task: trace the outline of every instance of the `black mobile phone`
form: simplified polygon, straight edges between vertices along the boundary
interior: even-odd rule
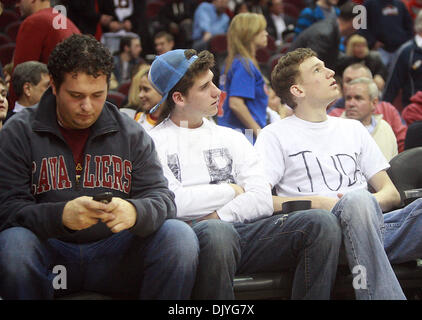
[[[105,203],[107,203],[111,202],[113,196],[111,192],[101,192],[103,193],[96,194],[93,198],[93,200]]]

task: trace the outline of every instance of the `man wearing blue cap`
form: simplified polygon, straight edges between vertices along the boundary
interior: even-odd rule
[[[150,68],[149,81],[163,96],[167,117],[148,133],[153,137],[170,188],[175,194],[177,217],[191,225],[199,240],[200,251],[198,268],[192,298],[197,299],[234,299],[233,280],[235,274],[277,271],[290,268],[295,269],[292,293],[292,299],[329,299],[336,273],[341,237],[340,228],[336,219],[318,210],[298,211],[288,216],[273,216],[273,205],[269,183],[264,177],[261,163],[253,147],[241,133],[229,128],[218,126],[205,118],[216,114],[221,91],[212,83],[214,58],[206,49],[197,55],[195,50],[179,50],[171,51],[157,57]]]

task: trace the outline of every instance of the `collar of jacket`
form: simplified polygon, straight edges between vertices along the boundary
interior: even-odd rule
[[[56,109],[56,99],[50,87],[42,97],[38,105],[32,127],[33,131],[40,131],[52,133],[59,137],[62,137],[57,120]],[[96,136],[112,132],[120,131],[119,130],[116,117],[113,112],[113,105],[108,102],[106,102],[100,115],[96,122],[91,127],[91,136]]]

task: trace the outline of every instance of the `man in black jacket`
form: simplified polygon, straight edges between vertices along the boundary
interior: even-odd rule
[[[23,110],[9,121],[0,132],[0,296],[6,299],[50,299],[55,296],[85,290],[109,294],[123,294],[145,299],[188,299],[195,280],[198,248],[196,236],[187,224],[174,219],[176,211],[173,193],[169,190],[151,139],[137,123],[121,114],[115,106],[105,102],[112,68],[112,58],[108,50],[91,36],[73,35],[57,46],[50,56],[48,67],[52,79],[51,88],[43,96],[38,107]],[[112,192],[113,196],[109,203],[96,202],[92,197],[103,192]],[[66,272],[59,286],[54,278],[58,266]]]
[[[322,20],[315,23],[299,34],[290,47],[288,51],[292,51],[298,48],[309,48],[316,52],[318,56],[318,58],[325,62],[326,66],[331,69],[335,70],[339,53],[339,48],[341,36],[346,37],[354,32],[353,25],[353,20],[357,14],[353,12],[354,5],[356,4],[350,1],[340,7],[340,15],[336,18],[331,18]]]

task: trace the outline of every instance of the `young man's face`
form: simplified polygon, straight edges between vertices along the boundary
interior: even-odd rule
[[[29,98],[30,102],[30,106],[31,105],[37,104],[40,100],[45,91],[48,89],[50,82],[50,76],[47,74],[43,73],[42,75],[41,73],[41,79],[37,85],[30,84],[31,88],[31,94]]]
[[[377,99],[371,100],[368,90],[368,85],[363,83],[356,83],[358,84],[348,85],[345,89],[345,96],[344,94],[345,102],[345,110],[347,118],[355,119],[361,121],[364,125],[369,125],[371,121],[371,117],[375,109],[377,103]]]
[[[100,115],[104,105],[107,95],[107,79],[106,75],[102,74],[96,78],[81,72],[75,73],[66,73],[60,88],[56,88],[53,81],[52,84],[53,94],[56,96],[57,116],[63,127],[70,129],[84,129],[89,127],[94,124]]]
[[[159,103],[162,97],[151,85],[148,79],[147,75],[145,75],[145,76],[141,78],[139,86],[139,98],[141,102],[143,111],[148,111],[152,108],[158,103]]]
[[[174,43],[174,41],[168,41],[166,37],[159,37],[154,40],[155,44],[155,49],[157,54],[160,55],[165,53],[173,49]]]
[[[183,97],[183,107],[186,112],[196,118],[208,117],[213,116],[217,113],[218,109],[218,104],[221,91],[222,90],[218,89],[212,81],[213,77],[213,74],[210,69],[202,74],[198,75],[195,80],[194,84],[189,90],[186,96]]]
[[[4,86],[1,82],[0,84],[0,121],[4,121],[4,120],[6,117],[8,109],[7,90],[6,86]]]
[[[299,66],[299,74],[298,85],[292,86],[297,88],[291,88],[299,97],[306,98],[313,101],[327,105],[339,97],[339,88],[334,78],[335,72],[325,67],[324,62],[314,56],[306,59]]]

